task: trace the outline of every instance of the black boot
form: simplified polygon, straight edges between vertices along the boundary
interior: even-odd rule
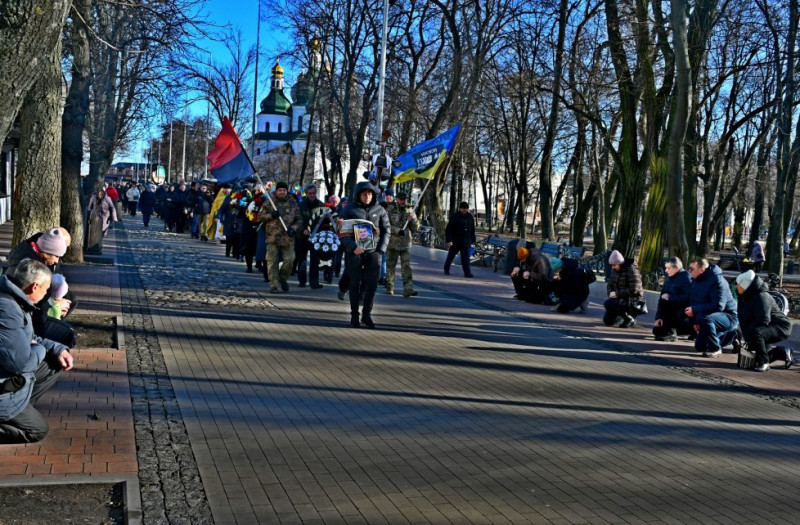
[[[375,329],[375,325],[371,317],[371,314],[367,312],[363,312],[361,319],[361,322],[369,329]]]
[[[359,316],[358,312],[353,312],[355,313],[351,313],[350,327],[354,328],[358,328],[360,327],[359,320]]]

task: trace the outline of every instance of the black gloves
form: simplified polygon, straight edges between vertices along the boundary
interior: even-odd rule
[[[405,229],[402,229],[398,231],[398,236],[403,237],[405,236]]]
[[[290,227],[288,228],[287,229],[287,234],[289,237],[293,237],[295,236],[295,232],[294,228]]]
[[[271,212],[271,217],[274,219],[278,219],[280,216],[280,212],[277,210],[273,210],[275,211]]]

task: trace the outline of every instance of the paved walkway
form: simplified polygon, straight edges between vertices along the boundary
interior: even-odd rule
[[[559,316],[546,308],[512,301],[508,278],[477,266],[474,280],[442,275],[437,263],[414,261],[419,298],[380,295],[374,315],[379,331],[349,329],[348,305],[337,300],[334,285],[315,291],[295,287],[286,295],[270,296],[259,274],[245,274],[243,264],[225,258],[222,246],[141,228],[141,222],[125,217],[125,230],[118,233],[119,302],[125,318],[127,364],[145,523],[615,523],[792,523],[800,513],[798,371],[775,370],[761,375],[736,369],[731,357],[702,363],[686,344],[655,344],[643,328],[627,331],[602,326],[597,305],[585,316]]]

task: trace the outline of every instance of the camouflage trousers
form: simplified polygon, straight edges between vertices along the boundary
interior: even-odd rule
[[[386,273],[386,288],[388,292],[393,293],[395,282],[395,271],[399,257],[401,265],[401,275],[403,282],[404,295],[413,292],[413,285],[411,263],[411,250],[404,250],[400,251],[392,249],[388,249],[386,255],[387,272]]]
[[[288,245],[284,246],[275,244],[267,244],[267,251],[266,258],[269,280],[271,289],[277,289],[282,281],[287,282],[290,276],[295,258],[295,254],[293,245]],[[283,263],[279,269],[279,261]]]

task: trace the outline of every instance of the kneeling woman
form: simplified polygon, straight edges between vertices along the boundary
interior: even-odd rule
[[[558,305],[556,309],[559,313],[568,313],[580,307],[581,313],[585,313],[588,307],[589,285],[584,271],[581,267],[578,260],[572,259],[567,259],[551,258],[551,265],[556,272],[552,285],[552,290],[558,298]]]
[[[618,324],[622,328],[627,328],[635,326],[635,318],[638,313],[633,307],[634,303],[644,301],[644,293],[640,274],[634,260],[626,258],[618,251],[614,249],[608,259],[612,269],[607,281],[607,288],[608,298],[604,304],[606,311],[602,322],[609,326]]]

